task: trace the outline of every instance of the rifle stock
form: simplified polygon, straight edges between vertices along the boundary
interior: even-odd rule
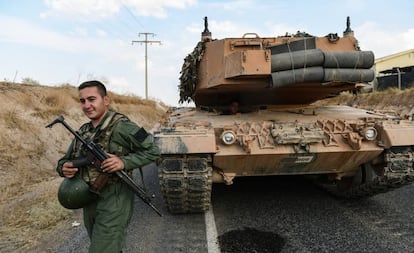
[[[71,128],[65,121],[63,116],[61,115],[45,127],[48,128],[52,128],[55,123],[60,123],[68,130],[86,147],[87,151],[91,153],[100,163],[109,158],[99,145],[96,144],[92,141],[87,141],[81,137],[79,133]],[[160,216],[162,216],[161,212],[151,203],[151,198],[147,196],[145,190],[135,183],[132,178],[128,176],[128,175],[125,171],[121,170],[122,171],[116,171],[115,175],[119,177],[122,181],[128,185],[135,194],[149,206]],[[102,188],[106,185],[109,179],[109,174],[101,172],[97,178],[92,185],[90,190],[95,193],[99,193]]]

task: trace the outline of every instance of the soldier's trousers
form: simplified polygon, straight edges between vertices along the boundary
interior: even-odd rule
[[[99,200],[83,208],[84,222],[86,228],[91,242],[89,250],[89,253],[116,253],[121,252],[125,244],[127,229],[129,223],[131,219],[133,207],[134,193],[129,189],[127,185],[121,182],[115,182],[117,183],[108,184],[101,193]]]

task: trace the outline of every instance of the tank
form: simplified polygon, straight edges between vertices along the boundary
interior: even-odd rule
[[[229,186],[236,182],[238,177],[294,175],[304,175],[336,196],[347,198],[362,198],[385,192],[410,183],[414,180],[413,164],[414,124],[412,117],[403,118],[396,114],[388,114],[344,106],[316,106],[313,102],[336,95],[344,91],[353,91],[374,79],[374,55],[372,51],[361,50],[352,30],[347,16],[346,27],[342,37],[333,32],[319,37],[303,32],[274,37],[261,37],[255,33],[247,33],[237,38],[212,39],[206,16],[200,42],[184,60],[180,80],[180,102],[194,102],[195,107],[172,108],[154,133],[154,140],[160,149],[159,176],[161,191],[169,211],[173,213],[203,212],[209,209],[211,202],[211,191],[214,184],[224,183]]]

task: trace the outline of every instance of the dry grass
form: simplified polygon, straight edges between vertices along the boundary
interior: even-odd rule
[[[367,109],[374,110],[384,110],[388,111],[391,110],[395,111],[400,114],[405,115],[410,115],[414,113],[414,88],[402,90],[395,88],[391,88],[384,91],[378,91],[370,93],[364,93],[356,95],[356,96],[348,92],[342,92],[339,96],[319,101],[313,104],[318,105],[334,105],[336,104],[341,105],[345,105]]]
[[[0,138],[0,202],[0,236],[2,240],[0,244],[1,252],[30,252],[42,239],[45,234],[51,233],[63,222],[68,222],[74,218],[75,213],[60,206],[56,199],[56,195],[61,179],[55,171],[56,162],[64,153],[72,138],[71,134],[62,127],[57,126],[52,129],[45,129],[46,125],[59,115],[63,114],[70,125],[75,129],[88,119],[82,113],[78,100],[76,87],[66,85],[59,87],[51,87],[36,85],[4,83],[0,82],[0,129],[1,133]],[[113,106],[119,111],[129,116],[132,120],[150,130],[158,121],[159,117],[165,112],[155,102],[143,100],[136,97],[124,96],[111,93],[113,97]]]

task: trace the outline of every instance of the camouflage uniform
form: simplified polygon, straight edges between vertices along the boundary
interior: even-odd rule
[[[89,252],[120,252],[125,242],[127,227],[132,216],[134,193],[115,175],[103,189],[98,200],[84,207],[83,206],[84,222],[91,241]],[[124,170],[129,174],[132,174],[132,170],[136,168],[141,167],[154,161],[159,157],[159,151],[148,136],[147,132],[132,122],[125,116],[115,112],[109,111],[99,125],[95,129],[90,122],[82,125],[79,131],[80,135],[87,140],[93,140],[95,143],[100,144],[105,152],[117,155],[121,158],[125,166]],[[65,162],[77,157],[84,156],[85,154],[81,143],[75,139],[71,144],[66,154],[58,161],[57,172],[63,177],[62,167]],[[89,185],[95,180],[99,172],[93,165],[86,168],[79,168],[81,176]]]

